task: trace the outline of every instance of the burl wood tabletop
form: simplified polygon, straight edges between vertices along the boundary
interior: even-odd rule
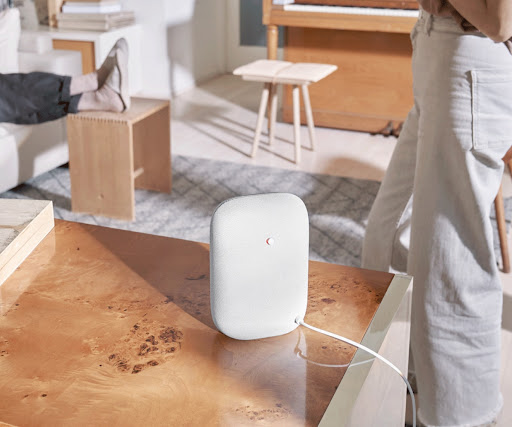
[[[0,421],[20,426],[71,425],[247,425],[312,426],[318,424],[356,350],[348,345],[301,328],[283,336],[253,341],[237,341],[220,334],[212,324],[209,301],[209,245],[187,241],[62,221],[57,221],[56,227],[0,288]],[[394,275],[315,262],[311,262],[307,322],[360,342],[366,331]]]

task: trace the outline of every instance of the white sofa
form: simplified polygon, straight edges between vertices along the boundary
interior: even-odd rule
[[[64,118],[58,120],[36,125],[17,125],[6,123],[0,123],[0,193],[12,188],[33,177],[48,171],[68,162],[69,157],[66,136],[66,124]],[[79,52],[52,49],[52,41],[49,35],[43,31],[20,31],[19,13],[17,9],[9,9],[0,14],[0,73],[43,71],[66,75],[76,75],[81,74],[81,56]]]

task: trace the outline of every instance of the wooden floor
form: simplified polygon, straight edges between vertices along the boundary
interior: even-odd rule
[[[263,136],[260,149],[255,160],[249,157],[261,90],[261,85],[257,83],[247,82],[230,75],[225,75],[212,80],[174,99],[172,103],[172,126],[171,133],[173,154],[185,155],[258,165],[301,170],[309,172],[376,180],[381,180],[383,176],[396,142],[395,137],[372,136],[368,134],[322,128],[317,128],[317,150],[315,153],[303,148],[301,165],[297,166],[293,163],[293,128],[291,124],[278,123],[276,127],[276,140],[273,147],[266,146],[266,136]],[[500,417],[498,427],[512,426],[512,274],[501,274],[504,292],[502,339],[502,390],[504,397],[504,410]],[[512,196],[512,181],[509,176],[504,176],[504,196]],[[302,126],[301,132],[302,146],[309,147],[307,127]]]

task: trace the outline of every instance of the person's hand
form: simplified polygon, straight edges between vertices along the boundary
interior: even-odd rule
[[[512,145],[508,150],[504,157],[503,156],[503,160],[507,165],[512,159]]]
[[[512,2],[509,0],[449,0],[451,5],[455,8],[458,13],[481,32],[496,42],[503,42],[509,40],[512,36]]]

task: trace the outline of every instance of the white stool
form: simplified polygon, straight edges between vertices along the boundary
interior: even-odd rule
[[[299,87],[302,87],[303,97],[312,150],[315,151],[315,135],[313,118],[308,89],[308,85],[326,77],[337,69],[336,65],[309,63],[293,63],[285,61],[271,60],[259,60],[235,69],[233,74],[242,76],[243,80],[265,82],[261,98],[251,157],[255,156],[258,148],[263,120],[269,97],[270,103],[269,146],[273,144],[277,107],[277,84],[288,84],[293,85],[293,115],[295,150],[295,163],[300,163],[300,102]]]

